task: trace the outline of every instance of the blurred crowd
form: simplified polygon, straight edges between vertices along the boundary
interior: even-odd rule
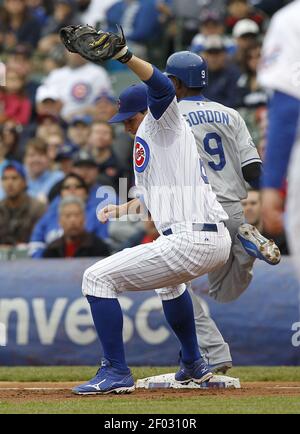
[[[77,55],[66,51],[60,41],[58,32],[61,27],[71,24],[86,23],[112,31],[116,31],[116,24],[122,25],[130,46],[135,53],[163,68],[169,55],[178,50],[188,49],[203,56],[209,65],[209,84],[204,93],[207,98],[234,108],[242,114],[263,160],[267,113],[267,93],[259,85],[256,79],[263,39],[271,16],[288,2],[283,0],[52,0],[1,0],[0,6],[0,121],[0,258],[22,257],[30,256],[34,258],[59,257],[106,256],[121,249],[154,240],[158,235],[151,220],[144,222],[134,220],[113,222],[102,225],[97,221],[96,210],[104,204],[126,200],[128,192],[134,182],[132,172],[132,138],[124,133],[122,126],[113,127],[107,122],[117,110],[117,90],[127,77],[126,66],[111,61],[99,66],[87,62]],[[260,191],[250,191],[248,199],[244,201],[245,212],[249,222],[257,226],[262,233],[260,213]],[[288,253],[283,235],[279,243],[284,253]],[[120,187],[119,178],[124,180]]]

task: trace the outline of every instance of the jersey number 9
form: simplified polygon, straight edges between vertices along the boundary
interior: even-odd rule
[[[203,141],[204,145],[204,148],[207,153],[212,156],[216,155],[220,158],[218,164],[213,161],[209,161],[208,164],[213,170],[218,171],[222,170],[226,164],[225,156],[221,137],[216,133],[207,133]],[[218,145],[216,146],[212,147],[212,143]]]

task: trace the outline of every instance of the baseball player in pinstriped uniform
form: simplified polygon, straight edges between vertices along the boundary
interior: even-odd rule
[[[255,259],[259,258],[271,264],[277,264],[280,260],[280,252],[274,242],[266,239],[252,226],[245,223],[241,200],[247,196],[246,181],[257,189],[261,170],[261,160],[244,121],[236,110],[208,100],[202,96],[202,90],[208,82],[206,61],[199,56],[190,52],[185,51],[176,53],[169,57],[166,67],[166,74],[170,77],[174,84],[179,102],[179,109],[194,133],[200,158],[204,161],[208,177],[217,198],[230,218],[226,223],[232,239],[232,246],[229,259],[224,266],[208,274],[210,296],[220,302],[229,302],[238,298],[250,284],[252,277],[252,270]],[[229,349],[212,319],[204,312],[201,304],[191,291],[196,321],[196,329],[201,352],[213,370],[224,370],[231,365],[231,357]]]
[[[181,367],[174,377],[181,382],[193,381],[200,383],[209,379],[212,375],[200,354],[197,342],[192,304],[186,283],[195,278],[225,264],[229,257],[231,242],[229,233],[223,222],[228,218],[211,189],[202,162],[199,158],[194,137],[190,128],[180,114],[173,84],[169,79],[150,64],[132,55],[127,48],[124,38],[119,37],[113,57],[126,64],[145,84],[133,85],[121,94],[119,113],[112,118],[111,122],[123,122],[127,131],[135,135],[134,154],[134,167],[136,184],[161,236],[152,243],[124,250],[95,264],[86,270],[83,277],[83,292],[89,301],[95,326],[104,351],[104,362],[95,377],[88,382],[73,389],[74,393],[83,394],[130,392],[134,390],[134,382],[125,359],[122,334],[123,318],[117,296],[126,290],[137,291],[158,288],[166,318],[181,344]],[[110,205],[102,209],[99,218],[103,223],[111,218],[137,211],[141,200],[137,198],[130,202],[119,206]],[[105,41],[105,49],[117,35],[107,33],[98,40]],[[71,39],[67,36],[67,46]]]

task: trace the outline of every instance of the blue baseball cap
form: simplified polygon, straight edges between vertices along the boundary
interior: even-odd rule
[[[2,178],[3,178],[5,171],[11,169],[15,170],[25,181],[26,179],[26,173],[23,165],[17,161],[12,160],[7,162],[2,171]]]
[[[72,160],[76,152],[78,152],[78,147],[69,142],[66,142],[60,147],[56,156],[55,161],[60,162],[58,161],[67,160]]]
[[[140,84],[132,85],[124,90],[120,95],[119,100],[119,109],[117,114],[112,117],[109,121],[109,123],[115,123],[122,122],[131,118],[140,112],[146,111],[148,107],[148,103],[147,86],[142,83]]]

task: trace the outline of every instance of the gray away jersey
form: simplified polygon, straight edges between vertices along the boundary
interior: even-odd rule
[[[187,98],[180,101],[179,106],[180,111],[191,128],[195,136],[198,152],[201,158],[204,162],[208,178],[215,193],[219,201],[224,202],[240,201],[247,196],[246,182],[243,177],[242,171],[242,167],[254,162],[262,162],[244,121],[238,112],[221,104],[203,99],[201,96]]]

